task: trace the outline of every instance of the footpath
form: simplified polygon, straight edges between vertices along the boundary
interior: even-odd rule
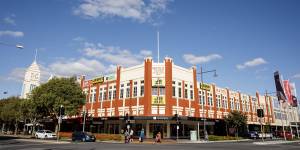
[[[19,141],[26,142],[44,143],[53,144],[66,144],[71,142],[65,140],[61,140],[57,141],[56,139],[37,139],[30,135],[14,135],[0,134],[0,141],[9,140]]]
[[[267,141],[253,142],[253,144],[258,145],[271,145],[282,144],[295,143],[300,142],[300,140],[289,141],[281,140],[274,140],[270,141]]]

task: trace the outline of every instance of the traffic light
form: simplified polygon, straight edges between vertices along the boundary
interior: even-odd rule
[[[264,113],[263,109],[257,109],[257,116],[260,118],[264,117]]]
[[[89,118],[90,124],[93,124],[93,117],[92,114]]]
[[[175,114],[173,118],[173,120],[175,120],[178,125],[179,123],[179,115],[177,114]]]
[[[61,105],[59,108],[59,116],[61,116],[65,115],[65,108]]]
[[[124,119],[124,120],[128,121],[129,120],[129,116],[127,112]]]

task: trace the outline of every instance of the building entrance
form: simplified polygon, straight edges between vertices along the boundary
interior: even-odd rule
[[[149,135],[151,136],[149,137],[155,138],[158,132],[162,133],[161,134],[161,138],[165,137],[164,136],[164,132],[165,134],[167,129],[167,125],[166,124],[158,123],[150,123],[150,134],[153,134],[151,135],[153,136]]]

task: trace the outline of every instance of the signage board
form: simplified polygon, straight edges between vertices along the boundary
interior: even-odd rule
[[[165,99],[165,97],[163,96],[152,96],[152,105],[165,105],[166,104]]]
[[[92,84],[101,83],[105,82],[104,81],[104,77],[102,76],[103,77],[99,77],[92,79]]]
[[[152,78],[152,87],[164,87],[165,85],[165,79],[163,78]]]
[[[200,84],[200,89],[209,91],[211,88],[209,84],[201,83]]]

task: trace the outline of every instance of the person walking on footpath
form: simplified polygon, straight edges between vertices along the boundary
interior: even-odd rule
[[[157,143],[161,143],[161,133],[159,131],[156,136],[155,141]]]
[[[130,130],[130,134],[129,132],[130,136],[129,134],[130,138],[129,136],[130,142],[129,140],[130,143],[133,142],[133,134],[134,132],[131,128]]]
[[[124,131],[125,143],[129,143],[129,133],[127,129],[126,129],[125,133]]]
[[[142,142],[143,142],[144,138],[144,128],[142,128],[142,130],[140,132],[139,141]]]

